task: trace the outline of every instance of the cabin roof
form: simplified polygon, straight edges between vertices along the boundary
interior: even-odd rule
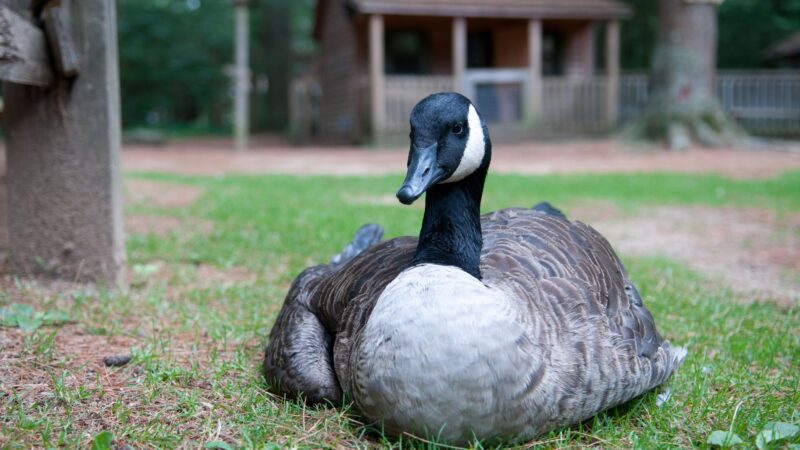
[[[614,19],[631,17],[633,13],[632,7],[617,0],[349,0],[349,4],[355,11],[365,14],[410,15],[460,17],[517,18],[566,19]]]
[[[768,48],[764,54],[766,59],[777,59],[796,55],[800,55],[800,32],[797,32]]]

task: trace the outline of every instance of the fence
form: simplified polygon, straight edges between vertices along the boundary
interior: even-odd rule
[[[310,77],[295,78],[291,80],[289,90],[289,111],[291,134],[296,138],[302,140],[316,135],[318,126],[319,114],[319,98],[320,94],[318,85],[314,79]]]
[[[726,72],[718,74],[716,90],[723,107],[746,129],[754,133],[777,135],[800,135],[800,71]]]
[[[755,134],[774,135],[800,135],[800,70],[767,70],[762,71],[718,71],[716,81],[716,93],[723,108],[747,130]],[[619,120],[623,122],[636,118],[648,100],[649,85],[647,76],[642,74],[631,74],[620,77],[620,91]]]
[[[609,127],[637,118],[648,101],[649,84],[647,75],[631,73],[620,76],[618,91],[617,117],[609,121],[608,113],[615,110],[607,104],[608,87],[604,77],[579,78],[545,77],[542,83],[542,110],[538,112],[539,128],[549,133],[574,134],[608,131]],[[772,70],[768,71],[719,71],[716,82],[716,91],[722,105],[745,129],[756,134],[800,136],[800,70]],[[520,124],[525,106],[521,101],[527,91],[524,71],[506,70],[490,72],[473,71],[467,76],[468,94],[476,101],[487,120],[499,122],[515,122]],[[416,102],[430,93],[453,90],[453,79],[449,76],[393,76],[386,76],[386,133],[407,132],[409,113]],[[291,99],[293,122],[307,120],[314,115],[309,87],[315,85],[310,79],[293,82]],[[366,77],[363,82],[361,111],[368,111],[369,86]],[[295,129],[313,129],[313,125]]]
[[[578,78],[556,77],[544,77],[542,84],[542,110],[539,114],[539,121],[541,128],[549,133],[595,132],[608,130],[611,121],[607,117],[607,85],[605,77]]]
[[[608,128],[609,122],[606,117],[606,82],[604,77],[582,78],[549,77],[544,79],[542,89],[542,110],[540,116],[541,125],[550,131],[559,132],[576,132],[601,131]],[[474,100],[488,122],[522,122],[524,114],[522,100],[527,88],[527,70],[472,70],[467,73],[465,94]],[[386,76],[386,104],[387,132],[404,131],[407,127],[409,113],[418,100],[431,93],[452,90],[454,81],[448,76]]]
[[[453,79],[449,76],[419,76],[394,75],[386,77],[385,85],[386,107],[386,132],[406,132],[408,128],[409,113],[413,107],[419,100],[432,93],[453,90]]]

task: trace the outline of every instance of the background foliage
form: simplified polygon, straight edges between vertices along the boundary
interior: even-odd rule
[[[124,125],[128,128],[141,126],[187,129],[192,132],[225,131],[230,125],[230,82],[225,69],[233,61],[233,15],[229,0],[119,0],[119,36]],[[315,45],[311,36],[316,0],[251,0],[251,61],[253,70],[252,121],[254,130],[285,130],[288,118],[287,90],[290,78],[308,70]],[[763,53],[766,48],[800,29],[800,0],[725,0],[719,9],[719,66],[723,68],[754,68],[764,65]],[[625,70],[648,69],[658,24],[657,12],[658,0],[623,0],[635,7],[636,17],[623,23],[621,63]]]
[[[233,62],[233,9],[229,0],[118,0],[118,15],[121,87],[123,100],[123,123],[126,128],[143,126],[165,128],[188,128],[195,131],[218,131],[227,129],[230,124],[231,87],[227,69]],[[253,129],[283,129],[286,124],[286,92],[291,74],[302,71],[313,48],[310,30],[313,24],[313,0],[251,0],[251,67],[253,71]]]

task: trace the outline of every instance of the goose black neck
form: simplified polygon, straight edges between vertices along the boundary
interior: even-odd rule
[[[428,263],[457,266],[476,278],[481,279],[480,266],[480,256],[482,245],[482,238],[480,220],[480,206],[486,170],[482,169],[458,182],[435,185],[427,190],[426,197],[425,212],[416,253],[412,261],[412,265]]]

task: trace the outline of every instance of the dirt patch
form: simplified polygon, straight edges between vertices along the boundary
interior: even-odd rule
[[[695,173],[717,173],[739,178],[770,177],[787,170],[800,170],[800,151],[788,145],[783,148],[750,150],[731,148],[710,149],[694,148],[684,152],[669,152],[659,149],[633,148],[614,139],[559,142],[530,141],[513,144],[498,144],[493,147],[492,168],[493,173],[516,173],[529,174],[669,171]],[[186,174],[211,175],[234,173],[261,174],[266,173],[283,174],[369,175],[404,172],[406,166],[408,147],[403,146],[385,149],[371,149],[360,147],[293,146],[273,136],[255,136],[250,149],[244,153],[234,153],[231,140],[224,139],[199,139],[175,141],[158,148],[136,145],[125,146],[122,156],[123,168],[127,170],[152,171]]]
[[[125,193],[124,200],[126,204],[133,204],[165,209],[183,208],[192,204],[204,193],[201,188],[181,184],[157,182],[148,180],[126,180],[125,185]],[[124,214],[124,229],[126,233],[131,234],[165,236],[174,232],[180,232],[184,234],[198,233],[206,235],[212,232],[214,224],[210,221],[191,217],[178,217],[142,214]]]
[[[800,297],[800,214],[778,215],[772,211],[753,208],[659,207],[646,209],[632,216],[626,216],[603,213],[588,213],[578,210],[572,217],[588,222],[603,234],[621,254],[641,256],[662,256],[679,261],[708,276],[721,279],[735,291],[755,300],[773,300],[783,306],[797,305]],[[605,218],[593,219],[590,215],[601,216],[606,214]],[[604,210],[601,204],[596,210]]]
[[[262,343],[258,339],[215,339],[202,330],[181,333],[171,331],[174,325],[169,316],[137,323],[138,316],[129,316],[122,332],[112,336],[97,333],[84,321],[58,326],[44,326],[28,334],[16,328],[0,327],[0,402],[40,416],[49,416],[55,425],[68,416],[71,426],[80,431],[85,448],[97,433],[104,430],[118,430],[124,426],[147,429],[156,421],[182,420],[180,432],[185,442],[201,443],[207,441],[208,423],[224,423],[237,399],[220,396],[211,384],[221,365],[237,360],[236,352],[245,351],[251,360],[247,367],[257,367]],[[92,290],[86,286],[61,282],[19,281],[7,277],[0,279],[4,293],[11,302],[32,304],[39,310],[48,305],[70,310],[72,294]],[[253,373],[249,370],[231,370],[225,382],[243,386],[252,383]],[[106,367],[102,358],[116,355],[133,355],[132,361],[121,367]],[[188,420],[180,407],[189,391],[197,409]],[[199,278],[211,277],[218,280],[224,275],[212,268],[198,268],[195,272]],[[227,425],[217,430],[218,438],[230,441],[237,431]],[[116,439],[115,448],[124,446],[124,440]],[[85,307],[93,307],[94,302],[86,302]],[[0,448],[5,443],[0,434]],[[224,278],[231,279],[227,270]],[[130,301],[137,301],[134,294]]]
[[[163,283],[176,289],[169,292],[177,293],[189,290],[207,289],[214,287],[220,287],[231,286],[235,284],[253,284],[259,276],[249,269],[241,267],[220,268],[207,264],[172,264],[162,261],[153,261],[146,264],[129,266],[128,278],[136,287],[151,286]]]
[[[196,402],[199,406],[192,420],[186,420],[181,429],[184,440],[202,442],[206,439],[204,423],[210,420],[223,421],[227,413],[224,399],[214,393],[209,381],[216,366],[210,363],[212,356],[217,363],[232,360],[237,346],[258,347],[258,342],[232,342],[222,346],[207,337],[192,334],[170,336],[165,347],[159,347],[156,364],[139,359],[119,368],[104,366],[103,357],[111,355],[130,354],[132,349],[147,347],[147,340],[143,338],[97,336],[88,334],[77,325],[68,325],[52,330],[55,336],[51,355],[37,354],[36,347],[30,346],[31,336],[15,329],[0,328],[0,396],[5,401],[13,397],[26,410],[49,409],[55,413],[70,417],[73,426],[81,431],[87,442],[100,431],[120,429],[122,419],[126,424],[143,427],[152,422],[154,417],[171,420],[180,413],[177,406],[182,400],[181,392],[190,388],[197,395]],[[164,378],[158,372],[165,369],[168,374],[175,373],[173,368],[182,368],[185,375],[160,383],[160,387],[154,390],[145,380],[148,376]],[[223,430],[222,436],[229,434],[233,430]],[[121,409],[127,410],[127,414],[119,415]],[[247,382],[250,380],[233,380],[230,382]],[[114,443],[121,447],[122,442],[118,440]]]
[[[124,184],[124,202],[127,204],[137,204],[141,203],[160,208],[179,208],[188,206],[195,202],[202,195],[203,191],[200,187],[171,183],[165,183],[147,180],[126,180]]]

